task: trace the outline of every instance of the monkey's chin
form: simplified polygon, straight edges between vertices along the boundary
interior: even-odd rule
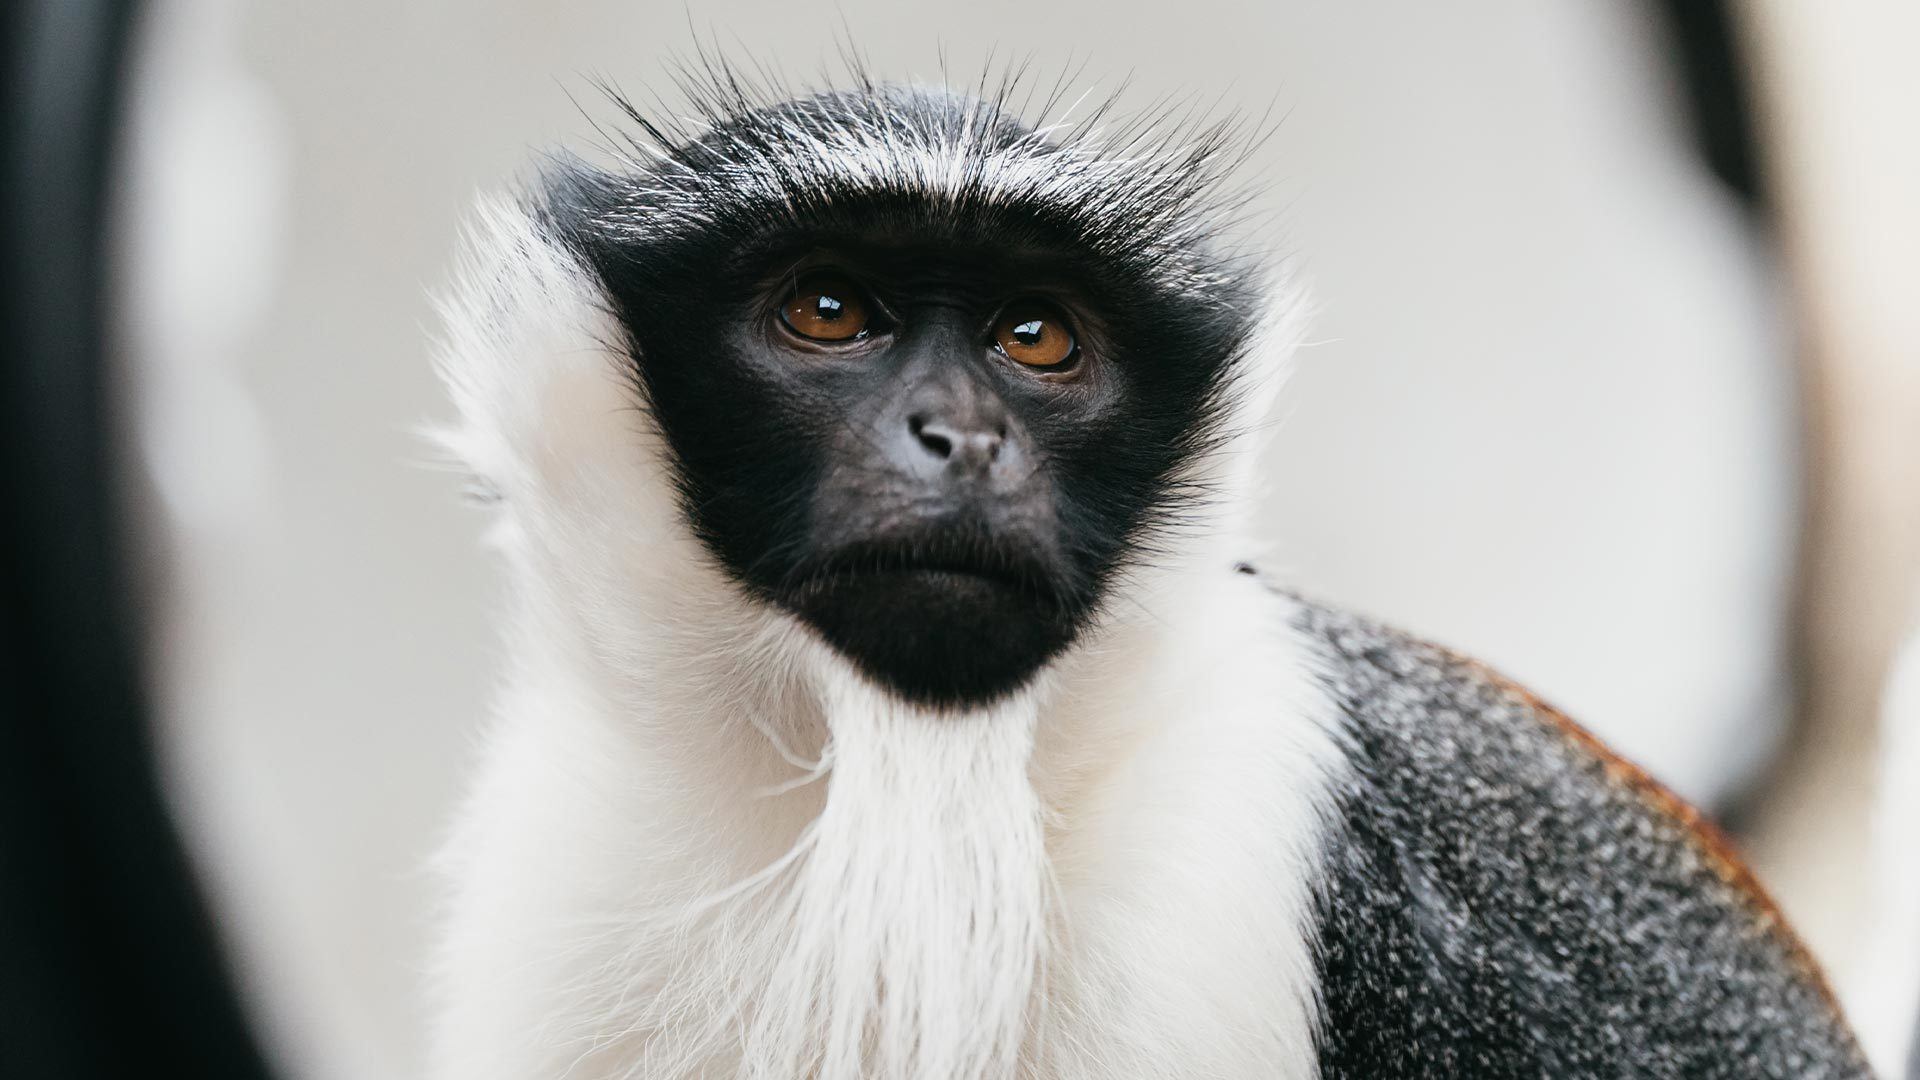
[[[990,704],[1022,687],[1044,663],[1072,640],[1072,621],[1055,600],[1026,583],[989,573],[947,568],[889,568],[837,574],[813,582],[785,600],[788,606],[868,677],[914,703],[956,710]]]

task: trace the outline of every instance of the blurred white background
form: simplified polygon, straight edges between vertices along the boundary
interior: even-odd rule
[[[451,477],[428,468],[416,427],[447,412],[425,359],[435,323],[429,302],[474,195],[524,176],[540,148],[589,145],[605,109],[588,76],[673,95],[665,61],[711,35],[729,54],[774,60],[800,80],[827,69],[845,33],[886,77],[929,79],[1017,53],[1048,73],[1082,60],[1096,90],[1130,76],[1136,103],[1184,91],[1286,118],[1259,153],[1263,242],[1307,272],[1321,306],[1268,461],[1270,568],[1317,595],[1379,615],[1489,660],[1563,707],[1690,797],[1716,804],[1753,791],[1762,867],[1844,986],[1865,985],[1854,930],[1866,901],[1871,729],[1856,721],[1823,780],[1767,768],[1797,709],[1792,667],[1804,459],[1800,356],[1811,301],[1791,298],[1775,242],[1699,157],[1662,20],[1638,0],[1548,5],[1502,0],[1426,5],[1304,1],[1178,4],[984,2],[926,10],[868,0],[708,5],[602,0],[546,5],[438,0],[176,0],[146,13],[122,206],[125,394],[149,512],[144,548],[157,615],[150,638],[171,787],[222,915],[244,984],[288,1076],[377,1080],[415,1075],[421,1039],[419,969],[433,914],[425,863],[448,816],[491,682],[493,581]],[[1911,1014],[1913,955],[1872,991],[1893,1046]],[[1787,164],[1786,213],[1821,204],[1820,171]],[[1753,20],[1759,56],[1791,28],[1820,49],[1823,32],[1781,16]],[[1896,535],[1878,563],[1911,569],[1912,531]],[[1765,113],[1789,140],[1818,126],[1779,110]],[[1821,249],[1817,228],[1786,235],[1798,259]],[[1797,53],[1771,77],[1820,81]]]

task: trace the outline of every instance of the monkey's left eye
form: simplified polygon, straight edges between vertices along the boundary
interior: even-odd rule
[[[1078,356],[1078,344],[1068,322],[1056,309],[1038,302],[1028,301],[1013,304],[1000,314],[993,327],[994,348],[1004,355],[1025,366],[1037,368],[1065,368]]]
[[[825,342],[842,342],[860,337],[867,331],[870,320],[870,305],[858,287],[844,277],[836,275],[816,275],[802,280],[780,309],[780,319],[787,328],[803,338]]]

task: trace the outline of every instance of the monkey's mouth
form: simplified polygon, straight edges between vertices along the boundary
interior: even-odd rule
[[[1055,571],[1043,560],[1014,545],[987,543],[866,541],[847,544],[803,570],[795,579],[794,594],[798,597],[848,586],[885,588],[892,581],[906,588],[911,580],[963,589],[988,588],[1052,609],[1062,601]]]
[[[976,542],[980,534],[951,531],[929,540],[864,540],[838,546],[791,578],[775,597],[871,677],[913,701],[939,705],[980,704],[1013,690],[1073,638],[1078,612],[1062,582],[1071,581],[1051,565],[1041,544]]]

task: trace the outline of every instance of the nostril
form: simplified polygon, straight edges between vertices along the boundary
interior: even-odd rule
[[[941,458],[948,458],[953,454],[954,444],[951,435],[942,427],[929,425],[924,416],[916,415],[909,418],[909,428],[912,435],[927,449]]]

